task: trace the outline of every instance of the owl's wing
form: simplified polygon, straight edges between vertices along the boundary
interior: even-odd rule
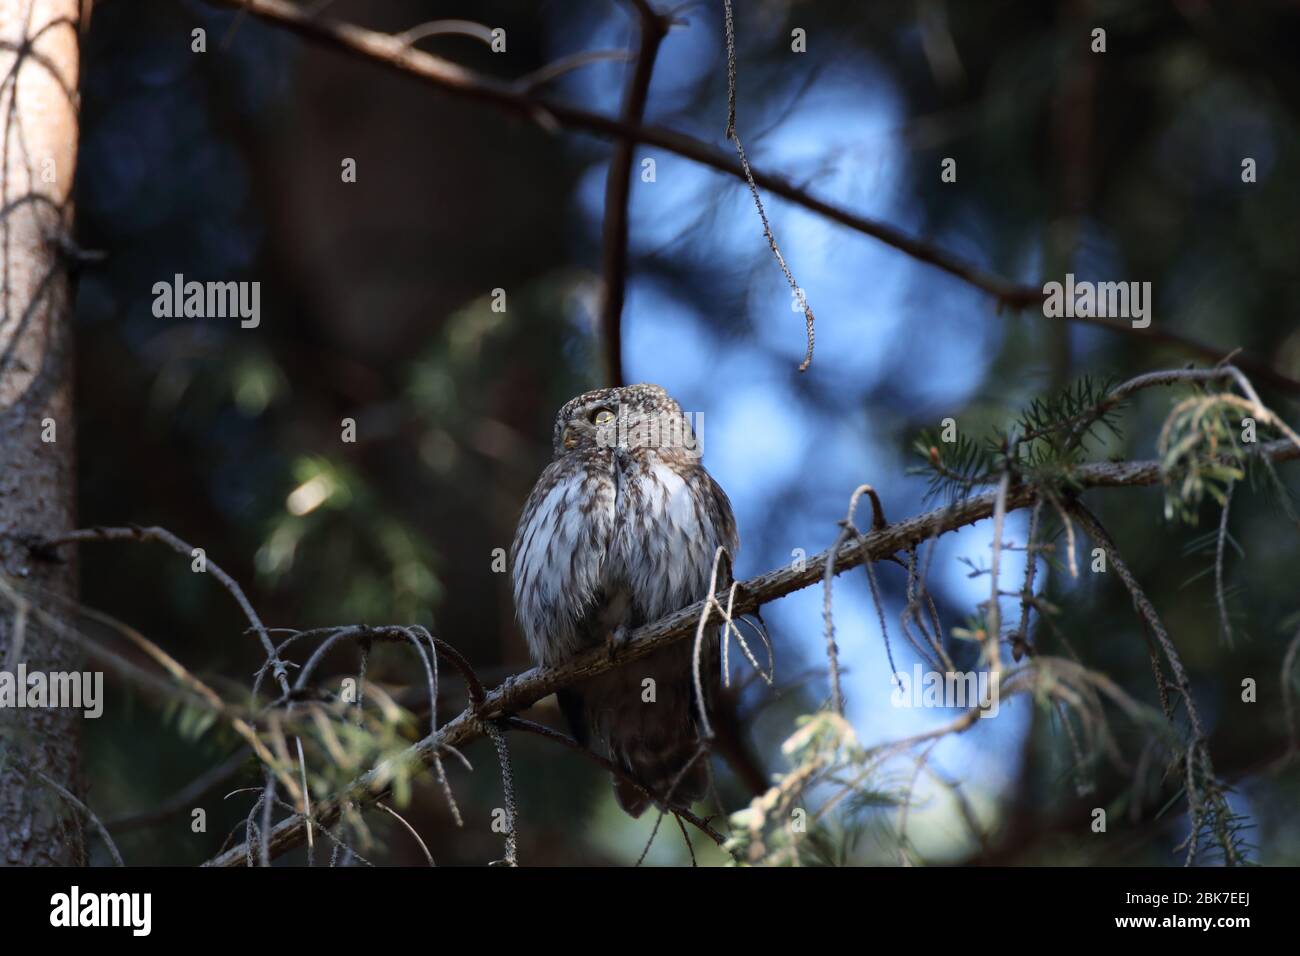
[[[614,494],[612,480],[570,458],[561,458],[545,468],[525,505],[510,552],[516,612],[535,663],[550,665],[572,654],[584,644],[582,626],[586,614],[598,600],[600,577],[613,520]]]
[[[707,650],[708,654],[701,662],[710,661],[709,667],[701,675],[705,687],[707,715],[714,734],[714,751],[721,756],[751,794],[757,796],[764,793],[769,785],[766,773],[753,754],[740,721],[736,694],[723,689],[720,651],[715,641],[725,639],[722,626],[710,627],[714,641]],[[738,533],[729,501],[724,491],[708,473],[700,470],[701,495],[712,522],[717,544],[724,545],[734,562],[739,548]],[[734,580],[733,566],[725,561],[719,570],[718,590],[725,591]],[[697,706],[692,691],[692,716],[698,723]],[[745,635],[752,648],[752,635]]]
[[[681,554],[681,564],[692,569],[679,588],[673,603],[678,606],[705,598],[709,588],[717,547],[724,546],[730,559],[723,557],[718,564],[717,590],[725,592],[733,580],[732,564],[738,547],[738,537],[730,503],[724,491],[702,466],[684,476],[683,500],[689,501],[691,520],[678,522],[678,526],[689,528],[693,539]],[[710,623],[704,632],[699,653],[699,683],[695,681],[695,641],[688,638],[668,651],[681,661],[684,699],[688,702],[687,720],[697,735],[701,733],[699,690],[704,692],[703,709],[711,725],[715,723],[715,710],[722,697],[722,673],[719,642],[722,630],[718,613],[715,609],[710,615]],[[702,795],[708,776],[702,776],[684,789],[689,797]],[[683,754],[689,756],[696,744],[688,739],[683,741]],[[693,767],[691,777],[697,776]]]

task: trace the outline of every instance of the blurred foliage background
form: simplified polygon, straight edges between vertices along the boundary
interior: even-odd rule
[[[602,381],[594,322],[608,141],[567,131],[552,132],[199,1],[107,0],[84,40],[78,241],[108,256],[79,275],[76,348],[81,525],[158,524],[201,546],[241,582],[268,626],[421,623],[460,649],[491,682],[528,666],[505,576],[491,568],[548,453],[554,412],[569,397]],[[1300,378],[1300,13],[1286,2],[815,2],[759,0],[738,4],[739,128],[754,165],[784,174],[818,196],[901,227],[996,273],[1034,285],[1063,276],[1153,283],[1155,326],[1258,356]],[[767,196],[774,232],[819,318],[817,358],[802,377],[803,325],[766,246],[745,184],[656,149],[636,149],[656,162],[655,182],[633,181],[624,355],[627,380],[660,382],[703,421],[704,461],[733,498],[742,536],[738,573],[746,577],[828,547],[853,487],[871,481],[894,520],[923,510],[926,480],[908,474],[915,434],[949,416],[974,436],[1084,373],[1121,376],[1185,363],[1187,355],[1124,335],[1000,310],[989,296],[881,244]],[[1281,694],[1283,652],[1299,624],[1300,531],[1266,495],[1239,490],[1231,513],[1231,644],[1220,633],[1203,539],[1219,512],[1208,502],[1196,527],[1165,520],[1158,487],[1087,495],[1158,607],[1186,661],[1215,759],[1261,863],[1300,863],[1300,817]],[[984,838],[972,837],[946,790],[920,782],[908,834],[918,858],[936,862],[1171,864],[1187,823],[1172,780],[1167,805],[1129,816],[1123,772],[1079,763],[1054,715],[1025,699],[934,751],[933,763],[961,784]],[[234,700],[262,660],[230,596],[164,548],[84,545],[83,599],[146,633]],[[324,14],[392,33],[435,18],[467,17],[508,30],[504,56],[462,36],[425,39],[421,47],[501,78],[520,77],[579,49],[626,49],[637,37],[631,5],[607,0],[440,2],[334,0]],[[237,739],[113,685],[105,717],[86,723],[87,802],[111,822],[146,812],[237,752]],[[655,822],[621,815],[602,771],[542,739],[512,736],[524,864],[633,863]],[[750,746],[768,773],[787,768],[778,745],[827,698],[818,588],[765,609],[777,657],[776,691],[749,679],[739,701]],[[726,84],[720,3],[688,7],[660,50],[646,118],[724,147]],[[1075,650],[1144,703],[1156,701],[1140,623],[1116,579],[1048,572],[1040,579]],[[863,742],[901,737],[953,716],[890,708],[887,657],[862,574],[836,582],[837,622],[852,724]],[[481,740],[466,750],[475,772],[447,764],[466,822],[458,829],[430,778],[419,779],[404,812],[440,863],[480,864],[502,855],[490,814],[502,801],[491,745]],[[129,863],[197,863],[214,854],[250,807],[258,773],[236,757],[237,771],[191,804],[209,810],[208,832],[192,834],[187,812],[115,828]],[[262,323],[154,317],[151,287],[179,273],[188,279],[260,281]],[[960,627],[988,590],[958,559],[988,560],[986,522],[943,539],[930,578],[946,627]],[[896,807],[886,798],[852,806],[809,862],[894,862]],[[631,66],[604,61],[566,75],[545,93],[613,114]],[[1150,458],[1171,398],[1144,394],[1099,456]],[[428,704],[422,669],[408,650],[378,648],[368,674],[415,713]],[[372,814],[374,862],[422,863],[419,847],[390,819]],[[646,860],[685,863],[681,834],[665,824]],[[897,622],[905,578],[881,567],[887,619]],[[718,762],[719,791],[729,812],[751,796]],[[1295,424],[1298,397],[1261,389],[1273,408]],[[465,703],[458,681],[444,678],[442,720]],[[329,676],[352,672],[356,656],[341,649],[324,664]],[[1091,807],[1115,809],[1108,835],[1089,832]],[[1259,681],[1258,703],[1240,702],[1243,678]],[[943,158],[957,158],[957,183],[939,181]],[[1242,158],[1257,160],[1258,182],[1242,183]],[[528,716],[559,725],[550,699]],[[1096,26],[1108,31],[1104,55],[1088,48]],[[193,29],[207,30],[207,53],[191,52]],[[340,442],[342,419],[355,419],[357,442]],[[807,53],[791,52],[793,28],[806,30]],[[893,632],[899,668],[916,660]],[[341,181],[343,159],[356,159],[357,182]],[[506,290],[508,310],[491,310],[492,290]]]

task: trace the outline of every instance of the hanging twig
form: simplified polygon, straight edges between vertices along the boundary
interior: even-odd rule
[[[811,365],[815,341],[815,317],[803,290],[797,283],[778,246],[767,217],[753,172],[750,167],[742,142],[736,130],[736,59],[734,17],[731,0],[724,0],[725,36],[727,51],[727,71],[728,99],[726,137],[733,142],[745,178],[748,185],[769,246],[805,318],[806,328],[806,355],[797,370],[804,373]]]

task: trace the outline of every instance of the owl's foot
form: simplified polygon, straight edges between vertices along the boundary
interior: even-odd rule
[[[607,633],[606,644],[609,657],[612,659],[628,644],[628,630],[625,625],[620,625]]]

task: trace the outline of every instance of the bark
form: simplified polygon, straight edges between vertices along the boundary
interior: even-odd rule
[[[29,537],[54,535],[74,526],[75,463],[71,392],[71,297],[63,249],[71,248],[72,184],[76,158],[79,0],[0,0],[0,218],[0,574],[32,603],[66,620],[77,585],[74,563],[36,559],[24,543]],[[41,776],[77,795],[80,710],[49,708],[19,709],[0,709],[0,865],[74,864],[84,858],[78,814]],[[14,673],[22,660],[29,671],[77,671],[80,663],[76,649],[31,623],[12,602],[0,598],[0,670]]]

